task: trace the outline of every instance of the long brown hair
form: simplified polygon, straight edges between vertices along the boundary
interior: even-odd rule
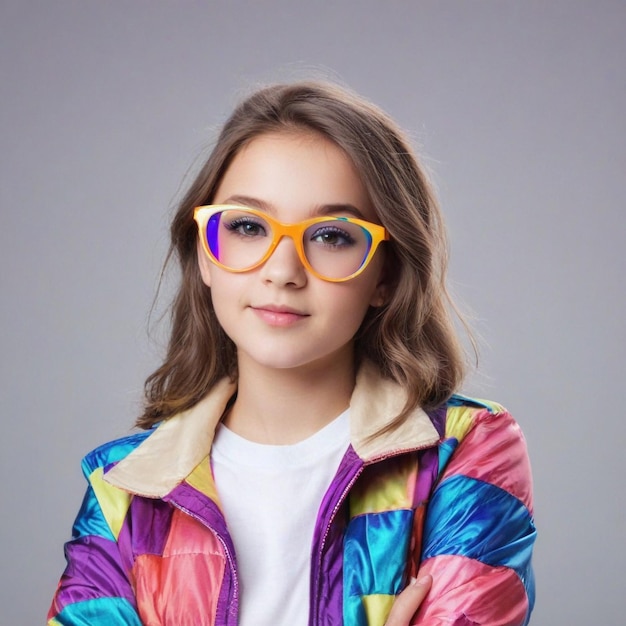
[[[354,163],[380,220],[391,235],[386,257],[390,287],[388,301],[380,308],[370,308],[355,340],[357,358],[369,358],[378,365],[383,375],[396,381],[407,390],[408,400],[398,421],[416,406],[432,407],[446,400],[460,386],[466,363],[450,316],[452,305],[446,289],[447,247],[441,215],[430,181],[400,129],[384,112],[355,94],[332,84],[312,82],[273,85],[259,90],[240,103],[225,124],[212,151],[178,207],[171,226],[171,246],[168,256],[179,259],[182,280],[172,306],[172,329],[165,361],[145,382],[146,405],[136,425],[145,428],[195,405],[223,376],[236,377],[236,348],[217,322],[209,288],[202,282],[196,256],[197,229],[193,217],[193,207],[210,203],[224,173],[239,150],[256,137],[265,133],[303,130],[320,134],[340,146]]]

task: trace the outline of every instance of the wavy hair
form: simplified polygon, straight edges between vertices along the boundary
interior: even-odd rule
[[[438,203],[428,177],[400,128],[380,109],[353,93],[330,83],[301,82],[264,87],[243,100],[225,123],[213,149],[181,201],[171,224],[171,244],[167,259],[178,259],[182,281],[172,304],[171,334],[164,363],[145,380],[145,409],[136,424],[144,429],[196,404],[221,377],[237,377],[236,349],[217,321],[209,288],[202,282],[197,261],[197,231],[192,212],[197,205],[210,204],[224,174],[237,153],[254,138],[267,133],[301,131],[317,133],[338,145],[354,163],[380,220],[390,234],[386,257],[389,295],[383,307],[370,308],[355,339],[357,359],[368,358],[377,364],[383,375],[396,381],[407,391],[407,403],[396,421],[402,421],[415,406],[434,407],[447,399],[459,387],[465,372],[465,358],[450,313],[455,310],[446,289],[447,251],[445,231]]]

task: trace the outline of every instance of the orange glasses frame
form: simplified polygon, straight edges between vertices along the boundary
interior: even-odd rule
[[[197,223],[200,240],[204,251],[213,263],[226,270],[235,273],[240,273],[250,271],[260,266],[267,261],[283,237],[289,237],[294,243],[299,258],[303,266],[313,275],[328,282],[344,282],[356,277],[365,269],[373,257],[380,243],[390,239],[385,227],[364,220],[348,217],[338,217],[332,216],[315,218],[291,224],[281,222],[273,218],[263,211],[239,205],[207,205],[194,208],[194,219]],[[208,221],[214,214],[225,210],[233,210],[242,211],[260,217],[271,225],[273,234],[273,240],[267,251],[259,261],[252,266],[242,269],[236,269],[223,265],[211,252],[206,239],[206,229]],[[371,244],[367,255],[358,269],[350,275],[342,278],[333,278],[325,276],[316,271],[309,263],[306,257],[303,244],[303,235],[307,228],[316,223],[328,222],[333,220],[352,223],[361,227],[371,235]]]

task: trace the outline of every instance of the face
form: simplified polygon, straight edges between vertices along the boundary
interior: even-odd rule
[[[211,288],[212,301],[220,324],[237,347],[240,372],[250,362],[269,368],[319,368],[353,361],[353,339],[369,307],[382,305],[385,287],[382,281],[383,250],[379,249],[370,263],[360,275],[346,282],[332,283],[310,274],[301,263],[292,239],[283,238],[267,261],[256,269],[241,273],[232,273],[212,263],[199,245],[198,258],[203,281]],[[356,217],[379,224],[375,212],[353,165],[344,152],[332,142],[313,134],[273,133],[256,137],[236,155],[226,172],[213,199],[213,204],[238,204],[261,210],[282,222],[292,223],[324,215]]]

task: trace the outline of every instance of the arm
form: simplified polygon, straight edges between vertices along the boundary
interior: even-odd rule
[[[446,625],[522,626],[528,623],[534,600],[534,583],[531,565],[531,553],[536,534],[532,513],[532,482],[525,442],[521,431],[511,416],[500,407],[480,409],[465,406],[452,409],[453,419],[448,418],[445,440],[440,450],[440,464],[446,448],[453,452],[431,497],[426,516],[420,576],[430,574],[434,578],[431,590],[421,607],[413,624],[433,626]]]
[[[127,566],[123,562],[118,545],[118,537],[130,500],[129,495],[109,485],[102,480],[102,467],[93,466],[93,457],[87,457],[83,462],[83,471],[89,483],[87,491],[73,528],[72,539],[65,546],[67,565],[59,583],[48,614],[48,626],[108,626],[112,625],[141,626],[141,621],[137,614],[133,590],[126,574]]]

